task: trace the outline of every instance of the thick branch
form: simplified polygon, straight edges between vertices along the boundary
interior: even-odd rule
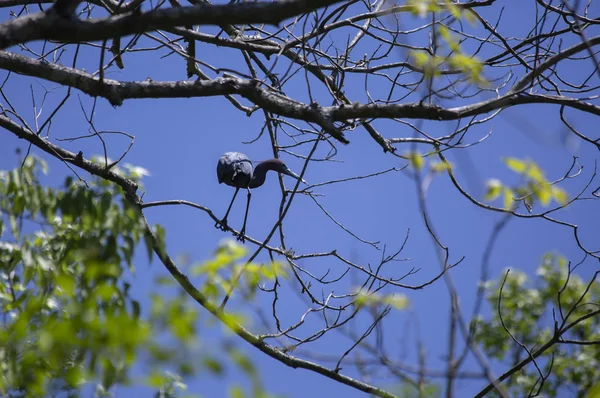
[[[140,14],[132,13],[85,21],[63,17],[51,9],[45,12],[19,18],[0,24],[0,49],[35,40],[53,40],[74,43],[99,40],[162,29],[167,29],[187,25],[261,24],[278,24],[284,20],[341,1],[339,0],[279,0],[275,2],[246,2],[221,5],[214,5],[202,3],[189,7],[180,7],[154,10]]]
[[[125,99],[144,98],[180,98],[216,96],[237,94],[247,99],[256,105],[275,114],[318,124],[340,142],[348,143],[342,132],[332,123],[356,119],[381,118],[395,118],[441,120],[456,120],[522,104],[558,104],[600,116],[600,107],[578,99],[564,96],[529,94],[521,92],[502,95],[498,97],[472,104],[453,108],[446,108],[421,102],[400,104],[381,103],[344,105],[321,107],[316,104],[306,104],[296,101],[277,92],[260,87],[259,82],[232,77],[193,81],[165,82],[144,81],[124,82],[108,79],[101,80],[85,72],[76,69],[35,60],[21,55],[0,51],[0,67],[20,74],[37,77],[63,85],[76,88],[91,96],[99,96],[107,99],[114,105],[121,105]]]
[[[558,104],[562,105],[600,116],[600,107],[580,100],[564,96],[541,95],[518,93],[504,95],[491,99],[464,106],[452,108],[445,108],[435,105],[431,105],[424,103],[384,104],[379,103],[371,104],[356,104],[349,106],[328,107],[322,109],[335,121],[339,121],[359,118],[404,118],[438,120],[448,121],[488,113],[496,110],[524,104]]]
[[[143,98],[167,98],[220,96],[230,94],[238,94],[270,112],[284,116],[316,123],[340,142],[347,144],[348,142],[341,132],[318,106],[308,105],[292,100],[271,90],[267,90],[260,87],[258,81],[246,80],[233,77],[210,80],[167,82],[142,81],[138,82],[121,82],[109,79],[102,80],[80,70],[34,60],[20,55],[0,51],[0,68],[10,70],[20,74],[38,77],[63,85],[76,88],[91,96],[98,96],[106,98],[112,105],[121,105],[124,99]]]

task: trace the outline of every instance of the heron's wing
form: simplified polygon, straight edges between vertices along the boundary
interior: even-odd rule
[[[232,177],[232,181],[235,186],[242,187],[247,187],[250,182],[252,178],[253,171],[252,162],[248,158],[244,159],[240,159],[234,163],[234,168],[235,170]]]
[[[246,187],[252,177],[252,163],[246,155],[238,152],[226,152],[219,160],[217,167],[217,175],[220,183],[225,183],[228,185],[239,187]]]

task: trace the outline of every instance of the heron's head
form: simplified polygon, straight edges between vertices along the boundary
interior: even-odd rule
[[[303,179],[301,179],[299,175],[294,172],[284,163],[280,160],[278,159],[274,159],[271,161],[275,164],[276,170],[276,171],[282,174],[284,174],[297,179],[304,183],[304,184],[308,185],[308,183]]]

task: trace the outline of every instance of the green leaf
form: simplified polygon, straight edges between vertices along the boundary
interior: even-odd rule
[[[100,210],[102,215],[105,215],[108,211],[110,207],[112,200],[112,196],[110,192],[104,192],[101,197],[100,202]]]
[[[566,192],[561,188],[556,186],[552,186],[551,191],[552,196],[559,204],[565,206],[568,202],[568,196]]]
[[[65,295],[71,298],[75,294],[76,282],[72,276],[64,274],[56,276],[56,285],[59,289],[59,295]]]
[[[170,276],[160,276],[154,279],[158,285],[168,286],[172,286],[176,285],[176,281]]]
[[[543,172],[539,166],[534,162],[530,160],[521,160],[514,158],[505,158],[504,160],[507,166],[514,171],[520,174],[524,175],[530,180],[538,184],[547,184],[548,182],[545,177]]]
[[[28,396],[52,396],[57,385],[76,389],[89,380],[101,380],[105,385],[96,390],[100,396],[108,397],[110,388],[134,383],[137,379],[130,375],[129,368],[141,358],[148,358],[150,366],[185,370],[187,375],[193,375],[195,368],[188,357],[195,335],[195,328],[198,323],[196,309],[180,297],[158,302],[154,299],[150,311],[142,311],[141,305],[128,294],[130,283],[123,279],[124,268],[133,261],[139,240],[145,235],[145,227],[134,207],[128,204],[123,191],[113,183],[94,177],[88,178],[84,184],[67,177],[64,187],[53,189],[42,187],[36,177],[43,163],[28,156],[23,164],[8,173],[0,172],[0,223],[12,224],[13,232],[22,236],[11,236],[0,243],[0,263],[5,281],[0,286],[0,301],[6,318],[0,330],[0,346],[11,348],[2,352],[0,366],[5,365],[0,382],[0,393],[26,389],[23,393]],[[186,387],[178,375],[168,375],[163,390],[166,394]],[[157,227],[158,240],[164,244],[164,231]],[[175,341],[176,346],[164,347],[165,341]],[[27,227],[20,231],[21,220],[28,222]],[[156,355],[159,346],[166,355]],[[28,223],[30,217],[35,217],[34,223]],[[155,341],[160,337],[160,345]],[[230,248],[229,253],[237,252]]]
[[[147,378],[146,382],[148,386],[158,389],[164,386],[165,383],[167,378],[164,375],[157,371],[155,371]]]
[[[535,162],[529,161],[528,163],[527,161],[527,166],[526,175],[532,180],[539,184],[547,184],[547,181],[541,169]]]
[[[233,385],[235,386],[231,386],[229,390],[229,397],[232,398],[243,398],[244,396],[244,394],[242,388],[238,385]]]
[[[354,305],[358,308],[366,306],[373,307],[380,305],[388,305],[398,310],[406,309],[409,303],[408,299],[405,295],[401,294],[380,295],[376,293],[367,293],[359,291],[355,299]]]
[[[158,224],[154,226],[154,231],[156,238],[156,243],[158,247],[163,252],[166,248],[166,232],[162,226]]]
[[[503,189],[503,185],[502,184],[499,180],[495,179],[490,179],[487,183],[487,190],[485,195],[484,200],[488,201],[492,201],[498,197],[501,193]]]
[[[410,53],[410,54],[414,61],[417,66],[422,67],[428,63],[429,61],[430,56],[428,53],[420,51],[414,51]]]
[[[423,166],[424,162],[424,160],[423,156],[419,153],[415,151],[416,152],[410,152],[406,154],[406,155],[410,162],[411,166],[417,170],[421,170]]]
[[[408,299],[405,295],[401,294],[394,294],[392,295],[387,295],[382,297],[382,303],[389,305],[394,308],[398,310],[402,310],[407,308],[409,303]]]
[[[552,199],[553,195],[552,196],[551,186],[546,184],[541,184],[534,189],[534,193],[537,198],[539,199],[542,206],[548,206],[548,205]]]
[[[217,360],[213,358],[209,357],[205,357],[207,358],[204,358],[204,364],[208,370],[214,373],[219,375],[223,373],[224,369],[222,364]]]
[[[17,219],[13,213],[9,214],[9,223],[11,230],[12,235],[17,239],[15,240],[20,240],[20,231],[18,226]]]
[[[514,201],[512,189],[508,188],[504,188],[503,193],[503,204],[504,208],[508,210],[512,210]]]
[[[452,164],[446,161],[437,161],[435,162],[431,162],[429,166],[430,170],[435,173],[439,173],[445,171],[451,170],[452,168]]]
[[[438,29],[438,31],[443,39],[447,41],[453,40],[452,39],[451,34],[449,29],[442,25],[440,25]]]
[[[19,195],[14,198],[13,203],[13,208],[12,210],[14,214],[19,215],[24,211],[26,203],[25,198],[23,195]]]
[[[226,254],[232,258],[232,260],[237,260],[241,258],[246,255],[247,249],[242,245],[231,239],[226,239],[220,242],[219,246],[216,251],[216,254]]]
[[[231,350],[230,355],[230,356],[233,360],[240,368],[241,369],[248,374],[254,374],[255,370],[254,366],[250,360],[244,354],[239,351],[235,350]]]
[[[102,383],[105,388],[108,389],[116,383],[118,376],[116,368],[110,360],[106,359],[104,362],[104,366],[102,378]]]
[[[600,382],[596,384],[593,387],[589,389],[586,395],[586,398],[600,398]]]
[[[65,381],[72,387],[78,387],[86,382],[82,369],[76,365],[69,368],[68,369],[65,376]]]
[[[455,19],[460,20],[461,18],[461,13],[460,8],[450,1],[449,0],[445,0],[445,5],[446,7],[455,18]]]
[[[95,288],[95,295],[103,301],[108,301],[117,296],[118,296],[118,290],[114,285],[106,284],[108,283],[103,283]]]
[[[134,166],[130,164],[125,164],[124,167],[128,172],[128,176],[134,180],[138,180],[144,177],[145,176],[150,176],[151,174],[148,170],[142,167],[136,166]]]
[[[148,260],[150,264],[152,261],[154,252],[153,251],[153,245],[151,236],[147,235],[149,234],[144,234],[144,241],[146,249]]]
[[[140,316],[141,311],[141,307],[139,302],[133,299],[131,303],[132,305],[133,314],[134,318],[138,319]]]
[[[504,161],[507,166],[514,171],[518,173],[524,173],[527,167],[526,163],[518,159],[514,158],[505,158]]]

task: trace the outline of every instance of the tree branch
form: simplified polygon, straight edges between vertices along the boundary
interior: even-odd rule
[[[276,25],[288,18],[313,11],[319,8],[328,6],[342,0],[280,0],[275,2],[248,2],[219,5],[201,3],[194,6],[152,10],[141,14],[130,13],[92,20],[78,20],[61,16],[52,8],[45,12],[19,18],[0,24],[0,49],[37,40],[53,40],[71,43],[100,40],[186,25],[212,25],[264,23]]]
[[[259,82],[232,77],[209,80],[168,82],[141,81],[125,82],[109,79],[102,80],[87,73],[76,69],[35,60],[21,55],[0,51],[0,67],[20,74],[42,78],[63,85],[76,88],[89,95],[104,97],[113,105],[121,105],[125,99],[142,98],[171,98],[216,96],[238,94],[272,113],[317,124],[339,141],[346,144],[349,142],[333,123],[355,119],[380,118],[404,118],[438,120],[456,120],[522,104],[558,104],[600,116],[600,107],[578,99],[564,96],[518,93],[509,93],[495,98],[464,106],[452,108],[446,108],[421,102],[400,104],[382,103],[342,105],[337,106],[321,107],[316,104],[306,104],[296,101],[277,92],[260,87]]]
[[[587,41],[583,41],[566,49],[547,59],[520,79],[511,89],[508,93],[515,93],[524,90],[537,77],[547,70],[561,61],[577,53],[585,50],[600,43],[600,36],[595,36]]]
[[[14,71],[21,74],[38,77],[63,85],[76,88],[89,95],[94,97],[98,96],[106,98],[112,105],[121,105],[124,99],[141,98],[166,98],[220,96],[230,94],[238,94],[269,111],[284,116],[316,123],[336,139],[345,144],[349,143],[342,133],[319,107],[314,105],[307,105],[290,99],[274,91],[261,88],[258,81],[240,79],[233,77],[206,80],[171,82],[155,82],[151,81],[129,82],[122,82],[110,79],[100,79],[89,74],[76,69],[34,60],[20,55],[0,51],[0,68]]]
[[[115,183],[121,187],[128,196],[134,195],[138,187],[136,183],[117,174],[107,168],[92,162],[84,158],[82,152],[76,154],[51,143],[30,131],[26,128],[19,125],[4,115],[0,115],[0,126],[9,131],[19,138],[24,139],[52,156],[66,162],[74,165],[94,175]]]

